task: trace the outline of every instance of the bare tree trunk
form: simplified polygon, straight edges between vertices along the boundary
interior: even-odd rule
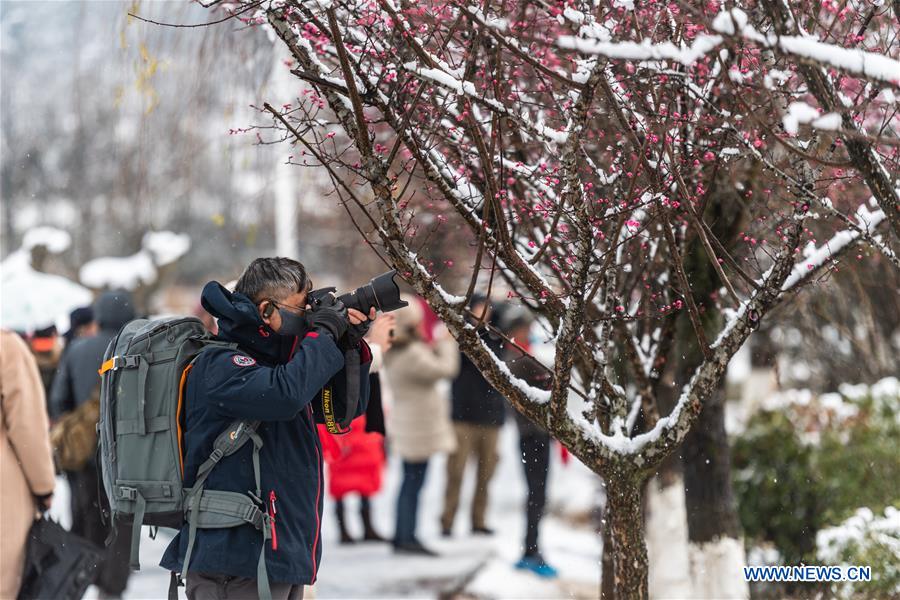
[[[695,543],[709,542],[721,536],[740,537],[741,533],[731,482],[730,450],[724,423],[724,391],[720,388],[710,398],[698,418],[697,426],[688,435],[683,445],[684,479],[687,508],[689,539]]]
[[[712,394],[699,417],[697,425],[686,438],[683,446],[685,497],[686,501],[690,565],[694,591],[696,597],[747,598],[750,590],[738,573],[745,560],[742,533],[732,486],[730,449],[724,425],[724,391],[721,387]]]
[[[689,551],[694,592],[698,597],[746,597],[746,585],[730,585],[743,561],[742,533],[732,487],[730,449],[725,427],[724,379],[707,398],[695,425],[684,440],[682,454]],[[722,327],[722,316],[710,299],[722,284],[699,243],[694,241],[686,258],[686,268],[690,271],[691,292],[705,310],[702,316],[702,325],[708,335]],[[676,350],[680,356],[675,374],[675,388],[679,389],[688,382],[695,368],[705,360],[696,336],[685,318],[679,323]],[[725,245],[730,243],[742,215],[726,205],[727,196],[715,193],[709,207],[717,236]],[[708,572],[712,570],[727,571],[733,569],[736,573]]]
[[[604,510],[604,516],[601,533],[603,540],[601,570],[601,581],[600,598],[603,600],[616,600],[613,573],[613,546],[610,528],[609,511],[609,493],[607,489]]]
[[[615,596],[616,600],[648,598],[648,557],[644,534],[644,523],[641,496],[642,485],[640,477],[635,473],[622,470],[607,479],[607,507],[606,518],[612,554],[612,577]]]

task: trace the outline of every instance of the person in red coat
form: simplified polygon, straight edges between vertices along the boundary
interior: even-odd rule
[[[336,514],[339,526],[341,543],[352,543],[356,541],[348,532],[344,498],[349,494],[358,494],[360,498],[360,513],[364,530],[363,541],[386,541],[372,526],[370,497],[378,493],[382,486],[385,457],[383,428],[379,433],[378,426],[373,427],[374,415],[364,414],[352,421],[350,431],[342,435],[334,435],[328,432],[324,425],[319,425],[319,432],[323,450],[323,457],[328,469],[328,493],[335,501]],[[383,353],[390,347],[395,318],[390,314],[383,314],[374,322],[367,337],[373,356],[370,384],[370,398],[380,394],[380,384],[376,371],[379,370]]]

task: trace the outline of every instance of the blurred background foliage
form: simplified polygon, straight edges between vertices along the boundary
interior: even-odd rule
[[[769,544],[778,551],[780,564],[844,564],[872,566],[878,586],[842,586],[842,595],[862,594],[866,597],[895,597],[900,591],[900,571],[896,568],[900,541],[900,462],[897,441],[900,437],[900,384],[896,378],[885,378],[872,385],[841,385],[838,393],[814,394],[806,390],[792,390],[768,399],[760,411],[750,416],[745,430],[733,439],[733,476],[741,520],[749,544]],[[894,525],[875,534],[865,522],[854,526],[862,532],[857,540],[850,533],[837,536],[839,543],[836,551],[829,551],[822,539],[822,532],[847,526],[861,508],[870,515],[888,514],[884,519]]]

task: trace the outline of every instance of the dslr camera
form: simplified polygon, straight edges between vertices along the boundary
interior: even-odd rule
[[[367,315],[373,306],[380,312],[390,312],[409,305],[400,299],[400,290],[394,278],[397,274],[396,270],[392,270],[371,279],[369,283],[336,297],[336,300],[342,302],[346,308],[353,308]],[[335,294],[336,288],[330,287],[312,290],[307,297],[312,311],[325,304],[331,304],[331,299],[327,296]]]

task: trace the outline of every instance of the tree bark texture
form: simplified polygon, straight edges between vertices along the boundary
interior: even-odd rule
[[[742,533],[736,509],[736,504],[732,487],[730,450],[724,423],[724,392],[720,387],[707,402],[699,416],[696,424],[685,440],[682,452],[689,541],[693,543],[709,542],[722,536],[739,538]]]
[[[603,523],[602,533],[603,540],[601,570],[601,583],[600,596],[601,600],[616,600],[613,572],[613,548],[609,517],[609,503],[607,498],[604,510],[605,517]]]
[[[730,450],[725,429],[724,379],[707,398],[693,428],[684,440],[682,454],[689,541],[693,543],[707,542],[722,536],[740,537],[741,531],[732,488]],[[701,320],[707,335],[712,335],[722,327],[722,316],[712,301],[712,295],[723,285],[699,241],[693,240],[685,257],[685,267],[692,285],[690,290],[703,310]],[[742,211],[736,208],[732,197],[723,190],[712,194],[706,217],[713,224],[713,232],[725,246],[730,246],[743,219]],[[689,381],[695,370],[705,360],[698,341],[685,317],[677,326],[675,388],[680,389]]]
[[[612,552],[612,575],[614,591],[616,600],[635,599],[647,599],[649,594],[648,571],[648,557],[644,534],[644,523],[641,496],[642,487],[640,478],[630,473],[607,477],[607,524]]]

